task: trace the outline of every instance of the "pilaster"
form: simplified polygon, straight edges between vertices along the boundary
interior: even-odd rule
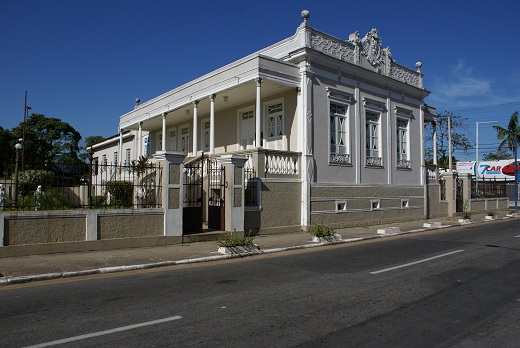
[[[237,232],[244,232],[245,197],[244,186],[244,166],[247,161],[247,156],[228,154],[230,155],[224,155],[218,160],[225,166],[225,194],[226,200],[224,208],[225,210],[225,227],[226,231]]]
[[[163,174],[161,180],[162,191],[161,196],[162,207],[164,210],[164,236],[182,236],[183,230],[183,220],[182,216],[183,208],[182,202],[183,192],[183,177],[184,161],[186,154],[178,152],[171,152],[164,151],[154,154],[154,158],[160,163],[163,168]]]

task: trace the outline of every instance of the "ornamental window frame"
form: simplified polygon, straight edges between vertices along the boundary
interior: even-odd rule
[[[400,170],[411,170],[411,155],[410,132],[410,126],[413,119],[413,111],[408,109],[403,108],[396,105],[394,109],[396,118],[395,124],[396,134],[396,143],[395,147],[396,155],[396,168]],[[406,151],[405,156],[403,156],[403,150]],[[406,126],[402,125],[406,122]]]
[[[383,113],[387,112],[384,103],[379,101],[367,98],[363,98],[365,121],[365,167],[383,167],[384,159],[383,142],[382,121]]]
[[[328,97],[328,144],[329,164],[338,165],[351,165],[351,148],[350,144],[351,140],[350,133],[350,106],[354,101],[354,95],[346,92],[328,87],[326,89]],[[343,144],[339,143],[343,140]]]

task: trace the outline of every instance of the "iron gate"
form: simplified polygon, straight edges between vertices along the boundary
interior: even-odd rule
[[[213,229],[225,230],[225,209],[224,205],[225,199],[225,167],[216,160],[210,158],[207,162],[208,195],[208,228]]]
[[[456,184],[456,212],[464,212],[463,185],[463,180],[458,178],[458,175],[455,180]]]
[[[185,165],[184,170],[184,186],[183,209],[183,234],[198,233],[202,233],[203,213],[202,199],[203,195],[203,178],[204,160],[203,162],[204,154],[202,157],[196,162]]]

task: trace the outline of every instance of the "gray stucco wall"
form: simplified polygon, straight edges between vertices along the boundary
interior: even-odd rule
[[[98,240],[118,238],[138,237],[151,236],[161,236],[164,232],[164,214],[146,215],[137,213],[135,214],[113,215],[98,215]]]
[[[424,219],[424,188],[419,186],[375,185],[359,185],[332,185],[312,185],[311,190],[311,224],[324,224],[336,228],[341,228],[357,226],[382,224],[403,221]]]
[[[428,184],[429,206],[429,218],[435,218],[448,216],[448,202],[440,200],[440,184]]]
[[[4,245],[20,245],[64,242],[85,241],[85,217],[48,216],[47,217],[35,218],[5,219],[5,224]]]
[[[261,214],[261,222],[260,233],[285,232],[289,232],[297,230],[301,230],[301,210],[300,206],[301,198],[301,181],[272,181],[264,179],[258,182],[261,186],[261,203],[262,207]]]

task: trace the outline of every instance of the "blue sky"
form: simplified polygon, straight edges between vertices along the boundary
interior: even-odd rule
[[[366,2],[311,0],[273,1],[233,1],[91,0],[0,0],[0,35],[2,47],[0,57],[0,126],[10,129],[23,121],[24,93],[28,90],[28,103],[34,112],[61,119],[71,124],[85,137],[91,135],[109,136],[116,133],[119,116],[132,109],[137,96],[143,102],[231,62],[294,34],[301,21],[300,11],[307,8],[311,13],[309,24],[319,30],[343,39],[356,30],[363,36],[372,28],[377,28],[384,47],[390,47],[394,60],[413,69],[417,60],[422,62],[426,88],[433,93],[425,101],[437,107],[438,111],[452,111],[466,118],[467,136],[474,142],[476,123],[493,120],[504,127],[513,111],[520,110],[519,24],[520,2],[516,0],[477,1],[384,1],[374,0]],[[490,124],[480,124],[479,129],[479,153],[493,152],[498,142]],[[476,153],[473,148],[467,155],[455,153],[458,159],[473,159]]]

